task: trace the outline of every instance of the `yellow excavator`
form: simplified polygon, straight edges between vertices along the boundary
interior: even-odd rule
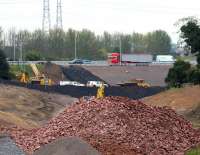
[[[148,83],[144,81],[146,80],[142,79],[132,79],[126,82],[124,82],[117,84],[123,87],[128,86],[136,86],[146,88],[148,88],[152,86]]]
[[[138,84],[136,85],[139,87],[148,88],[152,86],[148,83],[144,81],[146,80],[142,79],[133,79],[129,81],[132,83]]]
[[[20,78],[20,82],[23,83],[28,83],[29,81],[29,77],[27,73],[23,72],[22,71]]]
[[[52,85],[52,80],[46,77],[45,76],[45,75],[40,73],[36,65],[37,64],[30,64],[30,68],[31,67],[33,72],[35,76],[30,78],[30,82],[33,84],[47,85],[50,86]]]
[[[20,82],[24,83],[28,83],[30,82],[32,84],[46,85],[51,86],[52,84],[52,80],[44,76],[46,75],[42,74],[41,74],[36,65],[37,64],[30,64],[30,66],[35,76],[29,78],[28,74],[24,72],[21,73],[20,78]]]

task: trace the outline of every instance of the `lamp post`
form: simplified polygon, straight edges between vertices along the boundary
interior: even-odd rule
[[[76,60],[77,58],[77,38],[78,34],[79,33],[75,32],[75,54],[74,52],[75,56],[74,54]]]
[[[15,62],[16,58],[16,37],[15,32],[13,36],[14,38],[13,42],[14,42],[13,55],[13,59]]]
[[[120,39],[120,67],[122,64],[122,45],[121,36]]]

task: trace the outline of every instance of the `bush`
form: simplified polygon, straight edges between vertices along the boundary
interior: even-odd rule
[[[189,74],[189,81],[194,84],[196,84],[194,85],[200,84],[200,68],[195,68],[191,69],[191,70]]]
[[[165,80],[169,87],[181,87],[184,83],[188,83],[189,81],[189,75],[191,67],[190,63],[182,61],[183,60],[179,60],[174,64],[173,68],[170,69],[168,74]]]
[[[26,60],[29,61],[37,61],[41,60],[41,56],[38,52],[34,51],[30,51],[32,52],[28,52],[25,57]]]
[[[0,78],[2,79],[6,79],[7,80],[11,78],[11,74],[9,72],[9,65],[6,59],[6,57],[3,51],[0,49]]]
[[[200,68],[200,52],[197,56],[197,67]]]

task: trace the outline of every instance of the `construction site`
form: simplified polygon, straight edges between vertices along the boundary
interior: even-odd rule
[[[115,0],[102,1],[98,0],[85,1],[39,0],[32,1],[14,0],[5,0],[0,3],[0,130],[0,155],[200,155],[200,48],[199,44],[200,38],[200,20],[193,15],[198,15],[197,2],[190,1],[186,2],[177,0],[160,2],[156,0],[147,1]]]
[[[31,71],[28,76],[22,72],[18,79],[9,81],[1,80],[0,85],[0,153],[4,155],[13,153],[19,155],[31,154],[36,155],[73,155],[77,154],[92,155],[100,154],[111,155],[119,155],[124,154],[129,155],[153,155],[186,154],[191,148],[196,147],[200,144],[200,133],[198,128],[200,127],[200,99],[199,101],[200,90],[200,86],[186,86],[178,89],[166,89],[165,78],[171,65],[141,66],[93,66],[75,65],[61,66],[51,63],[47,63],[42,65],[29,64]],[[89,85],[88,81],[93,81],[93,85]],[[100,85],[96,85],[99,80]]]

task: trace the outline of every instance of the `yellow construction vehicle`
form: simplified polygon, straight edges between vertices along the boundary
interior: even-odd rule
[[[150,84],[144,81],[146,80],[143,79],[133,79],[129,81],[132,83],[138,84],[137,85],[138,87],[149,88],[150,86]]]
[[[30,64],[30,68],[31,67],[33,72],[35,76],[30,78],[30,82],[33,84],[47,85],[50,86],[52,85],[52,80],[47,78],[46,76],[45,78],[45,75],[40,73],[36,65],[37,64]]]
[[[143,79],[133,79],[126,82],[124,82],[117,84],[123,87],[138,86],[138,87],[149,88],[150,86],[150,84],[144,81],[146,80]]]
[[[28,74],[24,72],[22,72],[20,76],[20,79],[19,79],[21,83],[28,83],[29,79]]]
[[[103,82],[99,88],[98,87],[97,94],[97,99],[104,98],[105,96],[105,87]]]

